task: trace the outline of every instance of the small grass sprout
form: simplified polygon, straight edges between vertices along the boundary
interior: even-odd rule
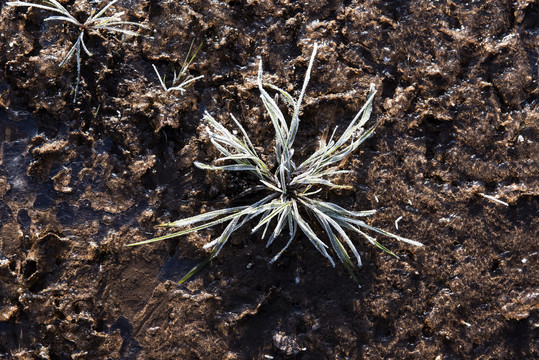
[[[202,42],[196,49],[191,57],[190,56],[193,47],[194,39],[191,43],[190,47],[185,59],[179,72],[174,69],[173,79],[170,87],[166,87],[165,75],[161,76],[158,71],[155,65],[152,64],[153,68],[156,73],[160,83],[163,89],[166,93],[173,91],[180,91],[181,94],[183,94],[188,86],[189,86],[197,80],[203,78],[203,75],[195,77],[191,75],[186,75],[187,70],[193,61],[202,46]],[[180,78],[182,80],[180,83]]]
[[[115,12],[110,16],[105,16],[105,12],[111,8],[118,0],[113,0],[104,6],[98,13],[94,8],[85,22],[81,23],[61,4],[55,0],[43,0],[39,3],[20,1],[7,2],[7,5],[22,7],[22,6],[39,8],[60,14],[61,15],[47,17],[44,21],[64,21],[72,24],[78,27],[80,31],[76,41],[69,50],[67,54],[59,64],[59,67],[63,67],[71,57],[75,54],[77,63],[77,77],[73,103],[75,103],[80,82],[81,58],[81,49],[89,56],[93,55],[88,49],[84,41],[85,32],[99,31],[104,30],[134,36],[140,35],[135,31],[123,28],[123,26],[132,26],[149,29],[145,25],[134,22],[120,20],[125,12]]]
[[[254,175],[270,194],[252,204],[217,210],[161,225],[162,227],[183,229],[176,232],[130,245],[139,245],[172,238],[227,223],[223,232],[215,239],[203,246],[212,252],[207,260],[192,269],[180,282],[184,282],[211,260],[216,257],[234,232],[251,220],[260,217],[251,232],[262,231],[262,239],[267,238],[266,248],[287,228],[288,240],[282,249],[271,259],[270,263],[276,261],[290,245],[300,230],[318,251],[335,267],[335,261],[329,251],[329,246],[355,280],[354,268],[362,266],[361,258],[348,232],[356,233],[389,254],[395,255],[365,231],[377,233],[417,246],[422,244],[367,224],[360,218],[374,214],[376,210],[352,211],[330,202],[324,201],[316,197],[323,187],[334,188],[351,188],[335,183],[335,177],[352,171],[339,168],[346,160],[375,130],[375,126],[365,130],[364,126],[370,117],[375,90],[372,84],[366,102],[337,139],[336,128],[328,141],[321,141],[318,149],[298,165],[293,160],[294,150],[293,146],[300,120],[299,114],[302,101],[309,79],[317,49],[315,44],[301,91],[297,101],[287,92],[273,85],[263,83],[262,61],[258,73],[258,86],[263,104],[271,120],[275,133],[275,145],[276,165],[272,170],[257,153],[246,131],[235,117],[231,115],[232,120],[239,131],[239,137],[216,121],[209,113],[205,113],[206,130],[212,143],[223,156],[216,160],[217,166],[194,162],[198,168],[216,171],[245,171]],[[276,91],[293,110],[291,121],[287,122],[275,99],[270,96],[265,88]],[[319,235],[307,219],[314,219],[325,233],[326,242]],[[349,253],[353,254],[354,262]]]

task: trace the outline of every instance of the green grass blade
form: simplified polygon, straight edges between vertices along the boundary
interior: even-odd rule
[[[247,206],[238,206],[240,207],[235,207],[217,210],[202,214],[183,219],[169,223],[158,225],[161,227],[183,227],[187,226],[201,222],[211,220],[217,217],[234,213],[239,212],[249,207]]]
[[[35,3],[20,1],[17,1],[13,2],[7,2],[6,5],[21,7],[23,6],[39,8],[45,10],[47,10],[59,13],[67,16],[71,16],[69,13],[62,5],[58,4],[60,6],[58,7],[54,6],[49,6]]]
[[[70,16],[51,16],[49,17],[44,19],[44,21],[65,21],[71,23],[75,25],[80,26],[80,23],[75,19]]]
[[[303,86],[297,101],[295,105],[294,112],[292,117],[292,121],[290,126],[290,130],[287,145],[286,143],[287,148],[291,148],[295,139],[297,131],[299,124],[299,112],[301,105],[302,100],[308,84],[314,61],[317,51],[318,47],[317,43],[314,43],[313,50],[309,63],[307,71],[305,75]]]
[[[269,263],[271,264],[277,260],[286,250],[290,245],[295,238],[297,231],[297,225],[294,221],[290,211],[289,210],[287,217],[290,231],[289,236],[290,234],[289,240],[283,248],[271,259]]]
[[[321,241],[312,229],[308,224],[300,215],[297,206],[296,201],[292,201],[293,209],[292,215],[294,219],[298,226],[303,232],[311,242],[319,251],[323,255],[329,260],[333,267],[335,267],[335,263],[332,258],[326,251],[327,245]]]
[[[88,21],[92,21],[96,19],[99,19],[111,6],[115,4],[118,0],[114,0],[110,2],[104,7],[96,14],[92,16],[88,19]]]
[[[209,263],[214,257],[215,256],[210,256],[190,270],[178,283],[179,284],[181,284],[185,282],[191,278],[191,277],[197,273]]]
[[[229,171],[256,171],[258,167],[251,165],[236,164],[232,165],[215,166],[204,164],[199,162],[195,162],[194,165],[199,168],[202,169],[208,170]]]
[[[162,87],[166,92],[168,90],[163,80],[163,79],[159,73],[155,65],[153,63],[152,66],[155,72]]]
[[[293,98],[289,93],[282,89],[272,84],[268,83],[264,83],[263,86],[271,88],[271,89],[279,92],[282,96],[285,101],[294,108],[296,107],[296,104]]]
[[[278,207],[272,210],[272,212],[268,215],[262,218],[258,224],[252,229],[251,233],[255,233],[259,228],[263,226],[267,223],[271,221],[274,217],[279,216],[282,211],[291,205],[291,201],[289,201],[284,203]]]

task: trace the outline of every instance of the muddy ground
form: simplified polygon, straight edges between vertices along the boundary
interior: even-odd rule
[[[120,0],[114,9],[126,11],[125,18],[152,27],[137,38],[104,33],[84,37],[93,57],[82,55],[81,84],[76,104],[72,103],[77,70],[74,57],[63,69],[57,66],[77,36],[77,28],[57,21],[43,22],[49,11],[8,6],[0,2],[0,359],[530,359],[539,357],[539,270],[538,86],[539,4],[533,1],[288,1]],[[216,174],[194,168],[193,160],[210,162],[217,153],[208,140],[200,119],[206,109],[229,127],[231,112],[241,121],[263,154],[271,156],[273,135],[255,85],[259,58],[263,58],[266,80],[298,94],[314,42],[321,44],[305,100],[296,146],[298,158],[316,149],[316,136],[338,125],[346,125],[363,103],[370,83],[378,88],[371,123],[379,122],[376,132],[348,162],[356,174],[347,180],[356,189],[329,192],[325,198],[352,209],[379,209],[369,223],[426,244],[422,249],[379,237],[399,258],[392,257],[356,237],[364,262],[355,284],[342,266],[332,267],[301,234],[276,264],[267,264],[286,239],[267,250],[259,237],[246,230],[237,232],[217,258],[184,286],[175,282],[208,254],[201,247],[223,228],[131,249],[123,246],[163,233],[154,225],[207,211],[256,201],[262,194],[239,195],[257,183],[244,174]],[[203,43],[189,73],[205,76],[184,94],[163,92],[151,65],[170,75],[174,66],[180,66],[191,42]],[[91,11],[87,1],[60,1],[82,21]],[[480,194],[490,195],[508,204],[498,203]]]

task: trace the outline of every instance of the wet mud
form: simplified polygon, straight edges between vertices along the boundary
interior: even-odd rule
[[[81,83],[76,104],[72,104],[77,69],[74,58],[59,70],[58,64],[78,35],[75,28],[56,21],[45,22],[47,11],[0,4],[0,359],[530,359],[539,357],[539,223],[539,130],[538,89],[539,5],[533,1],[246,1],[120,0],[114,7],[128,19],[152,27],[140,37],[93,33],[85,39],[94,56],[82,54]],[[386,254],[357,238],[364,266],[358,271],[359,288],[342,266],[332,267],[301,234],[276,264],[267,264],[282,243],[270,248],[248,229],[236,233],[217,258],[185,285],[176,282],[207,255],[201,247],[222,230],[218,228],[133,249],[123,246],[164,233],[154,225],[207,211],[257,201],[257,192],[239,196],[257,183],[242,174],[214,174],[193,167],[194,160],[209,162],[216,154],[200,120],[206,110],[228,126],[231,112],[241,121],[263,156],[271,158],[273,134],[255,86],[259,59],[263,60],[266,80],[292,92],[300,89],[314,42],[321,44],[305,99],[296,145],[299,158],[316,149],[319,134],[349,122],[363,103],[371,82],[377,89],[372,119],[380,124],[375,133],[348,162],[355,174],[346,179],[355,189],[327,192],[329,200],[352,209],[378,209],[368,223],[424,243],[424,249],[378,238],[400,258]],[[203,44],[189,72],[205,76],[183,94],[162,90],[151,64],[170,75],[181,65],[192,41]],[[86,0],[60,1],[83,20],[91,10]]]

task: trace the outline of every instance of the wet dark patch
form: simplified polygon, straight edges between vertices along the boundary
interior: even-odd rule
[[[38,209],[47,209],[52,207],[53,206],[55,202],[52,193],[50,193],[45,189],[37,195],[35,200],[34,203],[34,207]]]
[[[74,210],[72,206],[71,206],[66,202],[62,202],[57,205],[57,210],[56,217],[60,223],[61,224],[65,226],[67,226],[72,225],[76,215]]]
[[[0,227],[12,219],[13,215],[12,212],[10,208],[4,201],[0,200]]]
[[[180,259],[176,256],[172,256],[168,258],[160,268],[158,274],[158,278],[160,281],[164,281],[168,280],[176,282],[180,281],[187,273],[197,265],[197,262],[191,259],[185,258]]]
[[[131,360],[137,359],[137,355],[140,353],[141,348],[137,341],[134,339],[132,334],[133,328],[129,321],[125,317],[121,317],[111,325],[110,330],[112,331],[116,330],[120,330],[120,333],[123,339],[123,342],[120,350],[120,354],[122,359]]]

